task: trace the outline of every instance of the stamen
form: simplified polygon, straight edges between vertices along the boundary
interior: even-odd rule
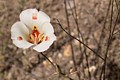
[[[39,38],[38,43],[41,43],[44,39],[44,33],[40,35]]]
[[[41,43],[44,39],[44,33],[42,34],[41,35],[37,28],[37,26],[34,26],[32,32],[29,36],[28,39],[29,42],[35,44],[35,45]]]
[[[35,35],[37,38],[40,33],[35,25],[34,28],[32,32],[32,36],[33,34],[35,38]]]

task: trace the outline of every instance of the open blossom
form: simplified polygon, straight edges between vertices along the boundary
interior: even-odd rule
[[[13,42],[17,47],[22,48],[28,48],[32,46],[33,46],[33,49],[39,52],[42,52],[48,49],[56,39],[56,36],[54,34],[54,30],[52,25],[51,25],[49,16],[44,13],[44,12],[36,10],[37,9],[29,9],[22,11],[20,15],[20,21],[17,22],[12,25],[11,32],[11,37],[13,41]]]

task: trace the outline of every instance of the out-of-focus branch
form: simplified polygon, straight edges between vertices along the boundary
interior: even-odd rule
[[[68,13],[67,6],[67,1],[65,0],[64,0],[65,8],[66,16],[68,29],[70,35],[71,35],[71,27],[70,26]],[[70,42],[72,54],[72,58],[74,65],[75,70],[77,71],[77,67],[74,54],[73,46],[72,42]],[[80,80],[80,74],[81,73],[77,72],[76,73],[79,79]],[[68,2],[69,2],[70,1],[68,1]],[[70,38],[71,38],[72,37],[70,37]]]
[[[113,16],[114,18],[113,13],[114,15],[113,8],[113,4],[115,0],[111,0],[111,7],[110,5],[111,9],[111,13],[110,11],[111,15],[110,24],[109,35],[108,39],[107,44],[105,55],[105,59],[104,63],[102,67],[102,72],[101,73],[100,80],[102,79],[102,73],[104,73],[103,76],[103,80],[105,80],[106,68],[107,61],[107,57],[110,45],[111,45],[112,39],[114,34],[115,28],[117,24],[118,19],[120,11],[120,8],[118,8],[117,17],[116,17],[114,25],[113,24]],[[113,25],[113,26],[112,27],[112,25]]]
[[[87,48],[90,50],[96,55],[104,61],[104,58],[103,58],[93,50],[80,40],[73,36],[68,33],[62,26],[59,20],[57,18],[58,24],[64,32],[74,39],[81,43],[82,44]]]
[[[72,13],[73,18],[76,24],[77,29],[78,33],[78,37],[80,41],[80,39],[81,37],[81,41],[84,43],[85,42],[82,34],[80,29],[79,28],[78,20],[77,17],[78,17],[77,14],[75,2],[75,0],[72,0],[74,5],[74,11],[72,8],[69,1],[68,2],[70,9]],[[79,42],[79,46],[81,54],[81,56],[80,60],[82,59],[84,53],[85,57],[86,60],[87,64],[87,65],[89,76],[89,80],[91,80],[91,75],[89,69],[88,56],[87,58],[86,47],[85,46],[81,47],[81,43]],[[82,65],[84,65],[83,62]],[[82,50],[83,47],[83,52]],[[75,13],[75,17],[74,15]],[[80,61],[78,61],[80,62],[82,61]],[[80,76],[80,73],[79,74]]]

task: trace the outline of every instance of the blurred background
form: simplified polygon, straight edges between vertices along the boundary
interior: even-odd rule
[[[119,16],[120,9],[119,11],[120,5],[120,0],[0,0],[0,80],[120,80],[120,14]],[[10,30],[12,25],[17,21],[19,21],[19,15],[24,9],[35,8],[44,12],[50,16],[51,20],[51,24],[53,25],[57,39],[54,43],[47,51],[43,52],[44,56],[39,53],[35,51],[31,48],[27,49],[25,55],[23,50],[19,48],[18,48],[12,43]],[[49,59],[53,64],[52,64],[47,60]]]

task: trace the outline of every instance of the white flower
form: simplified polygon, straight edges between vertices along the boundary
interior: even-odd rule
[[[48,49],[56,39],[56,35],[55,37],[54,32],[53,26],[50,23],[50,19],[48,15],[47,15],[43,12],[42,11],[38,11],[35,9],[29,9],[22,11],[20,15],[20,21],[17,22],[12,25],[11,32],[11,37],[13,41],[13,42],[17,47],[22,48],[28,48],[32,46],[34,46],[33,49],[39,52],[42,52]]]

